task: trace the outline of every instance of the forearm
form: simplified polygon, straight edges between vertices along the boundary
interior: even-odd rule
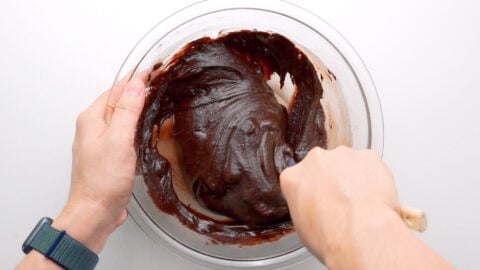
[[[347,246],[333,252],[327,252],[325,259],[328,268],[333,270],[340,269],[389,269],[393,270],[414,269],[454,269],[451,265],[433,251],[417,238],[413,232],[408,229],[400,218],[393,210],[377,211],[381,216],[371,216],[372,209],[365,208],[363,211],[358,211],[352,219],[354,225],[351,230],[350,241]]]

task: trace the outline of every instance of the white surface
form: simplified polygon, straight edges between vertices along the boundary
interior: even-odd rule
[[[479,266],[480,216],[477,208],[480,204],[480,127],[478,118],[480,114],[480,26],[480,3],[476,0],[456,0],[356,1],[337,0],[333,1],[296,1],[327,20],[349,40],[365,61],[376,83],[383,107],[385,123],[385,146],[384,157],[396,177],[401,202],[425,209],[429,219],[429,229],[420,237],[460,269],[475,269]],[[1,253],[0,268],[9,270],[22,256],[20,249],[21,243],[41,216],[56,216],[65,201],[69,184],[71,151],[75,117],[104,89],[109,87],[122,61],[138,39],[159,20],[191,1],[74,1],[27,1],[1,0],[0,5],[0,121],[2,126],[0,136],[0,225]],[[199,269],[193,265],[151,242],[130,219],[126,224],[113,234],[101,255],[100,269]],[[302,269],[319,269],[319,264],[313,260],[305,264]]]

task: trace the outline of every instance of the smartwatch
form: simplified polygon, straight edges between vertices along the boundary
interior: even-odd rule
[[[25,254],[28,254],[33,248],[48,258],[66,269],[75,270],[89,270],[94,269],[99,259],[95,253],[71,237],[63,230],[58,230],[52,227],[51,228],[52,219],[44,216],[38,223],[22,245],[22,249]]]

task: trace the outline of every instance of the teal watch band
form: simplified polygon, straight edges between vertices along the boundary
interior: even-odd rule
[[[77,270],[89,270],[94,269],[99,259],[97,255],[79,242],[67,235],[65,231],[60,231],[50,226],[53,220],[44,217],[37,225],[25,242],[22,248],[25,253],[28,253],[33,248],[66,269]]]

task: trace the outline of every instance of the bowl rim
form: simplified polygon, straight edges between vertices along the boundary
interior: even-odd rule
[[[149,30],[135,45],[122,64],[115,78],[114,84],[118,81],[127,68],[128,62],[137,51],[141,49],[144,56],[135,64],[134,71],[138,68],[143,59],[155,46],[151,46],[147,51],[140,46],[154,31],[158,27],[167,22],[183,19],[176,27],[164,33],[164,37],[182,25],[197,18],[212,13],[238,9],[244,9],[259,10],[278,14],[293,20],[309,28],[325,39],[339,54],[352,71],[360,88],[367,114],[369,135],[368,140],[368,148],[375,150],[379,155],[383,156],[384,136],[384,126],[382,110],[378,94],[370,73],[359,55],[348,41],[326,21],[312,12],[286,0],[270,0],[264,1],[246,0],[235,3],[219,0],[203,0],[188,5],[166,17]],[[167,247],[177,255],[204,266],[211,267],[223,266],[232,269],[256,268],[255,269],[277,268],[299,263],[311,257],[306,248],[302,247],[282,255],[270,258],[255,260],[232,260],[211,256],[191,248],[172,238],[169,234],[158,228],[141,206],[133,193],[128,208],[128,213],[143,232],[157,244]],[[196,17],[189,17],[184,14],[193,9],[201,10]],[[135,72],[131,72],[128,81],[132,78]]]

